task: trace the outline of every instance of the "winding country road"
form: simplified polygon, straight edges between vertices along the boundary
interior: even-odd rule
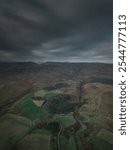
[[[79,122],[80,125],[82,129],[85,129],[83,130],[87,129],[87,127],[75,114],[74,117],[75,118],[77,122]]]
[[[57,137],[57,150],[60,150],[60,135],[62,131],[63,128],[61,124],[59,125],[60,127]]]

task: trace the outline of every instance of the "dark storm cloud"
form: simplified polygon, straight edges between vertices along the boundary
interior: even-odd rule
[[[0,49],[1,61],[34,61],[38,62],[49,61],[91,61],[112,62],[112,14],[113,10],[112,5],[112,0],[15,0],[11,1],[7,0],[2,0],[0,4]]]

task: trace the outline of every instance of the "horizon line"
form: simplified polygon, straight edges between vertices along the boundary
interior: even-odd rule
[[[113,64],[113,62],[97,62],[91,61],[93,62],[87,61],[76,61],[78,62],[74,61],[76,62],[72,61],[74,62],[68,61],[48,61],[42,62],[28,61],[0,61],[0,63],[33,63],[38,64],[51,63],[92,63],[105,64]]]

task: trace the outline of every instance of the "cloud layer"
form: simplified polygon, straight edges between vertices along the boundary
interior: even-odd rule
[[[7,0],[2,0],[0,7],[0,49],[1,61],[33,61],[37,62],[54,61],[62,61],[79,62],[83,61],[94,62],[112,62],[112,19],[113,13],[112,0],[15,0],[11,1]]]

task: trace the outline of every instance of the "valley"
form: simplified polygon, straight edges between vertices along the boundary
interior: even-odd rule
[[[112,64],[94,63],[54,63],[50,62],[41,64],[37,64],[30,62],[26,63],[0,63],[0,113],[0,149],[3,150],[105,150],[112,150],[113,144],[113,108],[112,69]]]

